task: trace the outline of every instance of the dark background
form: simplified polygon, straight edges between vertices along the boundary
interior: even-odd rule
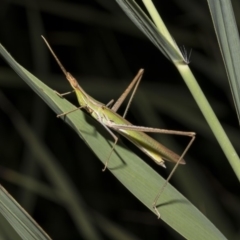
[[[186,157],[187,165],[179,168],[171,183],[211,220],[229,239],[239,239],[240,211],[239,184],[227,160],[188,90],[177,71],[174,67],[133,24],[125,15],[115,1],[103,0],[42,1],[2,0],[0,4],[0,41],[3,45],[17,61],[49,86],[59,92],[69,91],[70,87],[39,35],[45,36],[64,65],[79,81],[83,88],[96,99],[105,103],[112,99],[116,100],[140,68],[145,68],[145,73],[127,118],[136,125],[197,132],[197,138]],[[57,118],[44,102],[22,81],[4,61],[0,58],[0,85],[1,89],[0,112],[0,182],[43,228],[54,239],[86,239],[77,228],[66,207],[59,201],[48,176],[35,160],[36,156],[32,154],[26,143],[15,128],[6,112],[2,110],[6,97],[13,105],[14,109],[20,113],[39,139],[58,160],[58,164],[63,168],[84,202],[86,210],[101,239],[114,239],[110,232],[128,233],[129,239],[183,239],[144,206],[108,172],[102,173],[102,165],[91,151],[70,127]],[[188,52],[192,49],[190,66],[201,87],[237,151],[239,151],[239,127],[228,82],[219,50],[206,1],[184,0],[154,1],[166,25],[179,46],[185,46]],[[179,153],[183,150],[189,139],[178,137],[155,136],[160,141]],[[48,195],[42,195],[40,189],[28,190],[27,185],[16,173],[33,178],[49,187]],[[165,178],[173,165],[167,163],[168,171],[159,169],[147,156],[143,155],[129,143],[125,142]],[[237,23],[239,23],[240,2],[235,0],[233,4]],[[76,96],[72,95],[67,98],[77,106]]]

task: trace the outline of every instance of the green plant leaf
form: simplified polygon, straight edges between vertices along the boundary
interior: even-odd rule
[[[51,239],[41,228],[30,216],[11,196],[1,185],[0,188],[0,212],[2,215],[8,222],[18,234],[22,239],[35,240],[37,239],[42,240],[47,240]]]
[[[174,188],[169,183],[160,198],[158,208],[161,214],[160,222],[163,220],[180,234],[188,239],[226,239],[217,228],[194,206]],[[157,193],[163,184],[165,180],[135,154],[127,149],[121,142],[116,146],[116,150],[112,155],[109,165],[109,169],[116,178],[134,195],[146,206],[153,212],[152,203]],[[64,116],[64,119],[79,135],[86,143],[104,164],[112,146],[109,141],[110,137],[104,128],[92,118],[80,110]],[[57,114],[69,111],[75,108],[70,102],[57,96],[55,92],[39,80],[16,62],[0,44],[0,51],[4,58],[19,76],[46,102]],[[87,159],[79,159],[79,161],[87,161]]]
[[[167,38],[168,34],[164,34],[160,31],[157,28],[154,24],[142,10],[135,1],[123,0],[116,0],[116,1],[128,16],[135,24],[152,42],[164,55],[166,57],[171,61],[176,62],[181,62],[179,63],[185,62],[185,60],[174,40],[173,40],[171,36],[170,37],[169,35],[170,39]],[[165,27],[166,26],[162,26],[166,31],[167,31]],[[164,25],[163,22],[161,23]]]
[[[215,31],[221,51],[222,56],[225,66],[230,85],[236,109],[239,122],[240,122],[240,67],[239,69],[240,61],[240,47],[239,34],[231,3],[231,1],[222,0],[218,1],[212,0],[208,0],[208,3]]]

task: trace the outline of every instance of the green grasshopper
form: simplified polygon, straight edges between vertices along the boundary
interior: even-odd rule
[[[176,169],[179,164],[186,164],[183,158],[195,139],[195,132],[187,132],[170,130],[153,128],[133,125],[125,119],[128,109],[142,77],[144,70],[141,68],[130,84],[111,108],[110,107],[113,103],[112,99],[108,104],[104,104],[94,99],[84,91],[77,81],[63,66],[44,37],[42,36],[43,39],[66,77],[73,89],[73,91],[62,94],[57,93],[61,97],[74,91],[81,106],[69,112],[60,114],[56,117],[62,116],[79,109],[84,109],[104,127],[114,139],[114,144],[105,163],[103,171],[105,171],[118,140],[118,137],[112,130],[122,135],[130,141],[159,165],[165,168],[164,160],[176,163],[174,167],[153,202],[153,207],[159,219],[160,218],[160,214],[157,208],[157,202],[160,196]],[[178,155],[155,140],[143,132],[149,132],[167,134],[172,134],[191,137],[191,139],[181,156]],[[133,88],[133,91],[123,116],[116,113],[124,100]]]

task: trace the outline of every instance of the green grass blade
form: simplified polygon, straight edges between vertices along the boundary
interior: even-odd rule
[[[168,184],[159,201],[159,209],[162,219],[170,226],[187,239],[226,239],[217,228],[194,206],[174,188]],[[113,153],[109,164],[109,168],[113,175],[133,194],[146,206],[155,213],[152,208],[152,202],[165,180],[135,154],[127,149],[123,144],[119,143],[116,148],[116,152]],[[111,148],[108,139],[110,137],[102,126],[88,115],[79,110],[67,115],[65,118],[66,122],[76,131],[104,164]],[[24,81],[51,107],[57,114],[71,110],[75,108],[72,104],[56,95],[54,91],[44,84],[20,65],[8,54],[4,48],[0,44],[0,51],[4,58]],[[86,159],[79,159],[79,161],[86,161]]]
[[[41,228],[28,214],[11,196],[1,185],[0,187],[0,212],[9,223],[22,239],[35,240],[43,240],[50,239],[50,238]]]
[[[160,31],[158,29],[139,6],[134,2],[136,1],[120,0],[116,0],[117,2],[128,16],[136,25],[152,42],[168,59],[174,62],[185,62],[185,60],[180,51],[174,40],[172,39],[163,22],[161,22],[161,27],[163,31],[164,29],[165,35]]]
[[[225,66],[230,85],[236,109],[239,122],[240,122],[240,63],[240,48],[239,33],[237,27],[235,18],[231,3],[231,1],[225,0],[216,1],[214,0],[208,0],[208,3],[213,23],[215,31]]]

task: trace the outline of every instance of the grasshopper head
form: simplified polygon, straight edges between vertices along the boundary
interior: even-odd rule
[[[68,72],[66,73],[66,77],[69,82],[73,88],[74,89],[78,88],[79,85],[76,79]]]

